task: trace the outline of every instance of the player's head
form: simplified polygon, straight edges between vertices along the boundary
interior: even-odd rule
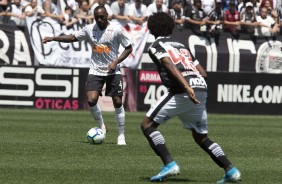
[[[154,15],[149,16],[148,23],[148,29],[150,30],[151,34],[155,36],[156,38],[160,36],[167,36],[171,35],[173,30],[175,26],[174,20],[166,13],[164,12],[160,12],[156,13],[152,14]]]
[[[97,6],[94,10],[94,17],[97,24],[100,29],[103,30],[107,27],[108,23],[108,14],[106,8],[103,6],[99,6],[101,5]]]

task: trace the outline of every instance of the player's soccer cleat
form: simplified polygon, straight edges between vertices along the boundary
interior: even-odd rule
[[[155,176],[151,177],[150,181],[153,182],[159,182],[165,180],[166,177],[178,175],[180,173],[180,169],[178,165],[177,165],[175,161],[172,162],[164,166],[160,172],[160,173]]]
[[[118,137],[117,141],[117,145],[126,145],[125,138],[124,134],[120,134]]]
[[[223,178],[223,179],[220,180],[216,183],[226,183],[228,182],[235,183],[241,180],[241,174],[239,170],[235,167],[233,167],[233,168],[226,172]]]

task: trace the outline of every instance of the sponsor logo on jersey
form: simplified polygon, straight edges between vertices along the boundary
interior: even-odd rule
[[[93,45],[93,52],[98,53],[109,53],[110,52],[110,48],[108,46],[104,45]]]
[[[206,89],[207,87],[207,85],[205,79],[203,77],[200,77],[196,78],[190,78],[189,83],[189,84],[191,87],[192,88],[197,88]]]

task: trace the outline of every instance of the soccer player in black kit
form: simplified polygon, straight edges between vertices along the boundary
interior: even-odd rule
[[[165,140],[161,132],[157,130],[157,127],[173,117],[178,116],[182,122],[185,129],[191,130],[194,140],[203,150],[209,154],[215,163],[225,170],[224,177],[217,183],[235,182],[241,179],[241,175],[238,169],[232,165],[219,145],[208,138],[206,103],[207,91],[207,85],[203,76],[206,77],[206,73],[197,60],[193,56],[190,51],[185,45],[174,40],[170,37],[175,25],[173,20],[167,13],[159,12],[150,16],[148,20],[148,28],[150,32],[156,39],[154,43],[149,47],[149,54],[151,58],[156,65],[162,81],[165,86],[169,89],[147,113],[141,125],[141,128],[151,147],[161,159],[164,165],[161,171],[150,179],[152,182],[159,181],[163,181],[166,177],[179,174],[181,169],[174,160],[168,150],[165,144]]]

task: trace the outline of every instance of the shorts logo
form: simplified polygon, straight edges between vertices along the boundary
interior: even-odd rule
[[[271,42],[266,42],[261,45],[258,51],[256,61],[256,72],[259,73],[282,73],[282,43],[279,41],[275,41]]]

